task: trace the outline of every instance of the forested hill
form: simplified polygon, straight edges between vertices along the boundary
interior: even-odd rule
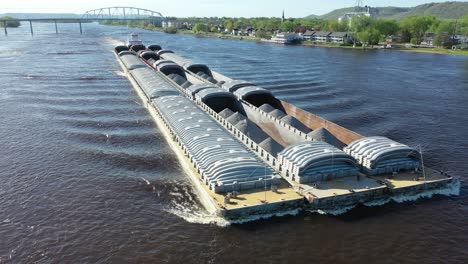
[[[440,19],[457,19],[467,14],[468,14],[468,2],[446,2],[442,3],[431,3],[427,4],[419,5],[415,7],[408,8],[400,7],[377,7],[373,8],[377,18],[395,19],[398,20],[402,19],[408,16],[417,15],[431,15],[436,17]],[[354,7],[347,8],[337,9],[326,14],[321,16],[310,15],[309,18],[318,18],[326,20],[333,20],[345,14],[354,10]]]

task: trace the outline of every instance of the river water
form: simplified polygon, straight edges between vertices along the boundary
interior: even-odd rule
[[[466,184],[468,167],[468,57],[386,51],[365,51],[277,45],[140,31],[146,43],[159,44],[183,56],[203,63],[228,76],[252,81],[274,92],[278,97],[365,135],[382,135],[412,146],[422,145],[427,165],[444,169],[462,180],[460,196],[438,196],[428,199],[370,207],[361,206],[339,216],[304,213],[230,225],[205,213],[180,165],[124,75],[111,52],[112,47],[125,39],[131,29],[96,25],[84,25],[85,34],[81,35],[77,24],[59,25],[59,36],[52,24],[37,24],[34,37],[29,36],[29,25],[9,30],[9,35],[0,39],[0,263],[126,263],[130,262],[173,263],[468,263],[468,200]]]

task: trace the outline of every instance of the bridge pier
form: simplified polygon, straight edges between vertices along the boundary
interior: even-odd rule
[[[8,34],[7,29],[7,22],[5,19],[3,22],[5,36],[9,35]]]
[[[54,20],[55,25],[55,29],[57,35],[58,33],[57,20]]]
[[[82,33],[82,25],[81,21],[79,21],[80,33],[81,35]]]
[[[30,30],[32,37],[33,35],[33,31],[32,22],[33,21],[29,20],[30,26]]]

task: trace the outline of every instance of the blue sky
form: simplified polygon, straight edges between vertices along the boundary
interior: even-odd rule
[[[84,0],[77,1],[63,0],[20,0],[12,1],[4,0],[0,5],[0,13],[23,12],[50,13],[83,13],[87,10],[103,7],[116,6],[131,6],[145,8],[160,12],[165,16],[175,16],[179,17],[196,16],[213,16],[252,17],[263,16],[270,17],[272,16],[279,17],[284,8],[286,17],[303,17],[312,14],[321,15],[338,8],[354,6],[356,0],[247,0],[193,0],[189,1],[181,0]],[[443,2],[445,1],[403,0],[396,0],[392,1],[384,0],[363,0],[363,5],[378,6],[393,6],[410,7],[425,3],[436,2]]]

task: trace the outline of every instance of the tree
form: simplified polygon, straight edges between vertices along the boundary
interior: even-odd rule
[[[349,21],[346,19],[344,19],[340,21],[334,20],[329,21],[325,24],[325,28],[327,31],[338,32],[347,32],[349,29]]]
[[[365,46],[369,44],[370,45],[376,45],[379,43],[380,37],[380,32],[377,30],[372,26],[366,29],[362,29],[364,30],[358,32],[357,35],[357,40],[363,44]]]
[[[376,30],[378,30],[382,35],[387,36],[391,36],[397,34],[398,30],[399,32],[399,27],[398,23],[394,20],[376,19],[375,18],[372,23]]]
[[[0,16],[0,20],[6,20],[6,27],[18,27],[20,26],[20,22],[15,20],[14,19],[13,17],[5,16],[1,17]],[[0,27],[4,27],[5,26],[3,22],[1,24],[0,22]]]
[[[217,27],[213,26],[210,28],[211,33],[212,32],[216,32],[217,31]]]
[[[410,42],[411,38],[411,33],[406,29],[401,29],[400,32],[400,38],[401,42]]]
[[[267,38],[271,37],[271,32],[268,32],[262,29],[258,29],[257,31],[256,29],[256,37],[259,38]]]
[[[196,23],[193,28],[192,30],[196,33],[204,32],[208,32],[208,26],[205,24],[200,23]]]
[[[323,23],[323,21],[319,19],[313,19],[303,18],[301,19],[296,19],[295,22],[305,27],[310,30],[310,29],[314,29],[318,25],[321,23]]]
[[[376,28],[374,24],[374,20],[369,17],[363,16],[356,16],[351,19],[351,24],[350,29],[352,32],[356,32],[356,36],[355,40],[362,43],[364,47],[369,44],[374,45],[378,44],[380,39],[380,32]]]
[[[279,28],[280,28],[280,30],[284,32],[288,32],[293,31],[296,26],[293,22],[290,21],[286,21],[282,23]]]
[[[259,27],[267,31],[274,31],[279,29],[281,25],[281,20],[278,18],[270,18],[262,21],[262,25],[263,26]]]
[[[370,27],[371,25],[371,18],[366,16],[356,16],[351,19],[350,31],[353,32],[360,32]]]
[[[437,23],[437,19],[435,17],[431,16],[408,16],[410,17],[406,17],[401,23],[401,26],[402,30],[405,30],[410,33],[411,39],[411,43],[416,44],[420,44],[424,36],[424,35],[431,26],[433,23]]]
[[[460,35],[468,36],[468,14],[464,16],[457,22],[459,23],[457,33],[462,34]]]
[[[173,26],[169,26],[171,27],[166,27],[164,28],[164,32],[167,33],[173,34],[177,33],[178,30],[177,27]]]
[[[295,33],[305,33],[307,31],[307,27],[306,27],[302,25],[298,25],[300,26],[296,26],[296,28],[294,30]]]
[[[368,43],[372,45],[377,45],[379,44],[380,36],[381,35],[380,31],[375,28],[375,26],[372,26],[369,30],[370,38]]]
[[[451,46],[455,44],[453,37],[456,33],[456,22],[454,21],[450,21],[446,20],[448,21],[441,21],[438,25],[437,29],[435,30],[435,34],[433,42],[434,45],[438,46],[442,46],[446,48],[450,48]]]
[[[231,20],[227,20],[227,19],[223,21],[223,24],[226,29],[231,32],[234,28],[233,22]]]
[[[366,46],[369,43],[370,39],[370,35],[369,31],[359,31],[361,32],[357,32],[356,36],[358,41],[362,43],[364,45],[362,46]]]

